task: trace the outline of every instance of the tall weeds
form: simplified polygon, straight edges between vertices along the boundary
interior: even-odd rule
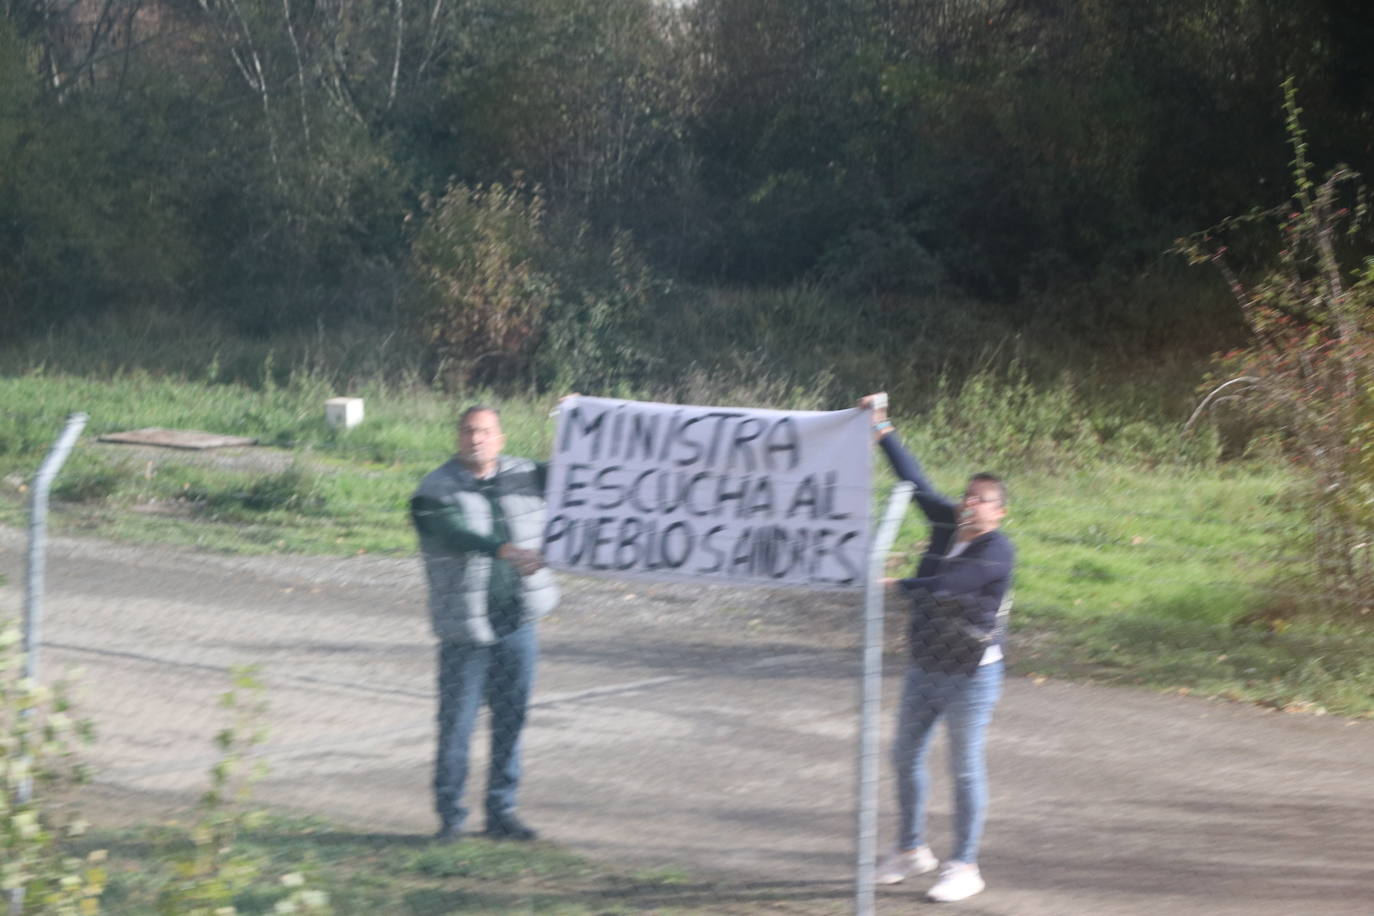
[[[1178,243],[1179,249],[1194,263],[1214,265],[1225,278],[1251,334],[1247,345],[1218,357],[1213,387],[1203,402],[1206,406],[1226,395],[1251,416],[1279,432],[1283,453],[1303,471],[1309,482],[1309,503],[1314,531],[1312,560],[1329,604],[1359,619],[1374,610],[1374,462],[1371,458],[1370,433],[1374,431],[1374,259],[1351,265],[1350,251],[1361,246],[1367,214],[1364,191],[1354,170],[1341,166],[1315,181],[1292,78],[1284,84],[1288,133],[1293,152],[1291,198],[1278,207],[1238,218]],[[1258,223],[1276,223],[1281,244],[1272,267],[1253,283],[1247,283],[1231,262],[1225,239],[1239,227]]]

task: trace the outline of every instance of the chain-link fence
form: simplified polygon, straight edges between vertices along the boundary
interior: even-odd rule
[[[540,625],[515,811],[546,842],[523,844],[485,839],[491,714],[478,704],[459,843],[437,843],[434,781],[441,658],[430,628],[424,572],[419,558],[243,556],[63,538],[51,542],[42,653],[44,672],[73,675],[78,711],[96,722],[100,738],[86,753],[96,781],[83,797],[87,816],[103,827],[196,820],[195,806],[227,752],[214,741],[234,715],[221,704],[237,666],[253,665],[266,690],[265,740],[241,748],[269,768],[253,789],[254,802],[320,821],[292,821],[263,847],[271,866],[284,873],[339,851],[381,861],[398,879],[381,889],[349,884],[340,912],[764,912],[841,913],[870,905],[855,889],[855,838],[876,857],[876,908],[887,912],[916,903],[940,881],[935,860],[977,861],[987,878],[989,913],[1286,913],[1310,903],[1289,882],[1260,877],[1282,866],[1300,871],[1325,913],[1355,913],[1370,889],[1366,863],[1374,853],[1357,813],[1374,804],[1356,763],[1370,749],[1368,729],[1318,719],[1267,719],[1260,711],[1016,677],[1002,682],[1000,602],[969,606],[928,581],[893,587],[866,652],[861,593],[719,588],[559,576],[564,598]],[[1197,891],[1163,885],[1158,849],[1209,863],[1188,872]],[[879,699],[864,662],[885,664],[881,717],[865,737],[860,701]],[[0,554],[13,587],[26,539],[17,531],[0,531]],[[126,877],[106,911],[137,913],[138,883]],[[1321,868],[1296,865],[1284,854],[1304,844],[1327,857]],[[495,865],[496,880],[483,883],[484,855],[535,853]],[[979,635],[948,625],[991,612]],[[983,785],[991,801],[984,843],[978,843]],[[551,860],[552,850],[572,850],[594,867]],[[883,816],[857,817],[866,792]],[[984,741],[992,775],[978,778]],[[977,569],[991,560],[968,553],[964,565]]]
[[[855,597],[823,593],[738,591],[567,579],[561,607],[540,625],[536,681],[524,736],[518,815],[543,836],[627,872],[654,868],[804,882],[837,903],[852,896],[859,609]],[[88,751],[100,800],[93,815],[127,808],[133,820],[184,810],[207,786],[209,771],[223,755],[212,743],[227,716],[219,704],[235,665],[253,664],[267,691],[266,742],[254,750],[270,767],[255,793],[257,801],[329,818],[366,832],[428,839],[439,826],[432,788],[436,734],[438,649],[429,629],[419,563],[409,560],[238,559],[58,540],[50,558],[53,580],[44,651],[45,669],[75,674],[78,709],[97,723],[100,740]],[[472,744],[465,830],[480,835],[488,773],[488,712],[483,708]]]

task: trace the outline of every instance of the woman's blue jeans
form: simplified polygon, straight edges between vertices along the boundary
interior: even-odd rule
[[[538,651],[535,625],[530,623],[484,647],[444,641],[439,647],[439,736],[434,777],[435,801],[438,815],[445,825],[461,825],[467,815],[462,799],[469,768],[469,745],[483,700],[491,711],[491,752],[485,804],[487,819],[499,818],[514,809],[521,772],[520,740],[533,684]]]
[[[973,674],[950,674],[926,671],[916,664],[909,668],[905,682],[893,755],[897,775],[900,815],[897,849],[910,850],[926,844],[924,834],[929,782],[927,759],[935,726],[942,716],[947,720],[950,766],[954,784],[956,842],[952,859],[975,864],[985,817],[987,794],[985,733],[1001,691],[1005,671],[1002,660],[978,667]]]

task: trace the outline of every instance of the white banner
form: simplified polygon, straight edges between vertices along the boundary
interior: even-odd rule
[[[827,588],[863,586],[870,518],[870,415],[865,411],[810,412],[687,406],[578,396],[561,402],[547,488],[548,513],[543,548],[546,563],[555,568],[578,572],[729,583]]]

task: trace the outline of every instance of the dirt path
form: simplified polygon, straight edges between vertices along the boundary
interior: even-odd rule
[[[527,742],[523,814],[555,841],[618,866],[671,867],[746,883],[793,887],[796,901],[845,898],[851,874],[857,657],[854,598],[567,580],[564,606],[544,627],[539,690]],[[270,774],[259,798],[378,832],[427,833],[433,828],[428,785],[433,736],[433,654],[416,560],[231,557],[58,538],[50,554],[43,668],[49,674],[80,667],[78,699],[102,732],[93,759],[106,819],[173,811],[202,787],[229,666],[258,663],[270,688]],[[990,738],[994,799],[982,863],[991,888],[960,912],[1023,916],[1089,914],[1369,914],[1374,886],[1374,725],[1124,690],[1011,679]],[[22,598],[23,534],[0,528],[0,606],[17,612]],[[948,788],[938,772],[931,821],[937,838],[948,837]],[[882,891],[880,912],[916,905],[923,884]],[[888,711],[895,697],[896,676],[888,678]]]

